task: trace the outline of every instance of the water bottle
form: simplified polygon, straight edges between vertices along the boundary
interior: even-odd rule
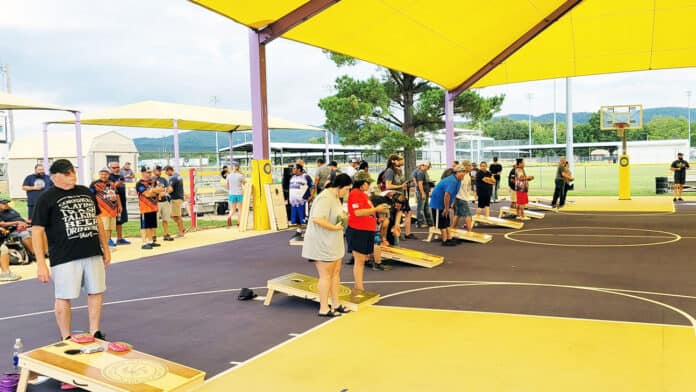
[[[19,355],[23,350],[23,344],[20,338],[17,338],[14,345],[13,358],[13,362],[14,370],[15,372],[19,372],[19,368],[18,364],[19,360]]]

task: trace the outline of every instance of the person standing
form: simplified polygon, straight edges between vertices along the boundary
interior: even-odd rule
[[[432,217],[429,207],[430,183],[428,175],[428,171],[430,167],[430,161],[421,161],[413,172],[412,175],[415,185],[417,204],[417,225],[422,228],[433,226]]]
[[[339,302],[339,289],[341,261],[345,253],[344,232],[344,221],[345,217],[342,206],[341,199],[347,195],[351,187],[351,181],[349,176],[345,174],[338,174],[335,179],[313,202],[308,223],[302,250],[302,257],[314,262],[319,275],[318,288],[320,300],[319,317],[334,317],[349,312]],[[329,295],[332,301],[333,311],[328,305]]]
[[[683,159],[683,154],[678,152],[677,159],[671,164],[670,169],[674,174],[674,190],[673,188],[674,196],[673,201],[683,201],[682,194],[683,196],[683,188],[686,181],[686,170],[690,168],[689,163]]]
[[[554,183],[555,187],[554,192],[552,200],[552,208],[564,208],[567,193],[568,185],[573,179],[572,175],[567,166],[566,156],[561,156],[559,162]]]
[[[293,175],[289,182],[289,197],[288,202],[291,207],[291,216],[290,220],[291,224],[297,224],[296,231],[290,241],[303,239],[303,226],[306,222],[306,211],[308,204],[314,197],[314,185],[310,176],[305,173],[302,165],[296,164],[293,170]]]
[[[454,208],[455,212],[451,228],[458,229],[459,219],[463,217],[468,231],[471,232],[473,228],[473,224],[472,215],[469,204],[474,199],[472,194],[473,190],[471,184],[472,180],[470,175],[468,175],[472,168],[471,162],[468,160],[462,160],[462,168],[466,174],[461,180],[459,189],[457,193]]]
[[[109,180],[110,172],[109,168],[104,168],[99,171],[99,178],[91,183],[89,189],[95,196],[100,210],[99,218],[101,219],[103,227],[109,241],[110,248],[117,245],[111,241],[111,232],[116,230],[116,222],[117,218],[121,213],[121,203],[116,190],[116,185]]]
[[[126,189],[125,185],[126,179],[124,175],[126,173],[120,166],[118,162],[110,162],[109,165],[110,171],[109,180],[116,185],[116,189],[121,205],[121,211],[116,220],[116,229],[117,239],[115,242],[109,237],[109,246],[122,245],[127,245],[131,243],[123,237],[123,226],[128,220]],[[134,178],[131,171],[131,177]],[[129,163],[125,163],[129,166]]]
[[[411,222],[412,212],[410,207],[410,203],[408,195],[408,182],[403,173],[404,158],[396,154],[391,154],[388,159],[387,168],[384,172],[383,177],[386,189],[386,191],[394,191],[404,196],[404,202],[401,210],[403,213],[404,223],[405,239],[418,239],[415,235],[411,233]],[[400,226],[400,220],[396,224]]]
[[[154,179],[157,183],[159,187],[163,189],[158,195],[158,218],[162,221],[163,233],[163,241],[174,241],[174,238],[169,233],[168,224],[171,219],[171,198],[170,194],[172,190],[167,179],[162,176],[162,166],[157,165],[153,171]],[[156,243],[156,232],[153,238],[153,243]]]
[[[40,195],[53,185],[52,180],[45,173],[45,169],[42,164],[37,164],[34,169],[35,171],[24,179],[22,186],[22,190],[26,191],[27,195],[28,221],[31,222],[33,217],[33,213],[34,207]]]
[[[468,175],[460,165],[453,169],[453,174],[445,178],[438,182],[433,191],[431,196],[430,205],[437,228],[441,230],[441,238],[443,246],[455,246],[456,244],[449,231],[450,225],[450,209],[454,205],[456,196],[460,188],[460,183],[463,179],[465,175]]]
[[[314,183],[316,187],[316,196],[322,191],[329,181],[330,169],[329,167],[325,165],[325,161],[322,157],[316,160],[316,167],[314,177]]]
[[[495,184],[495,180],[492,173],[488,169],[487,162],[483,161],[479,165],[479,169],[476,176],[476,186],[478,198],[477,211],[477,215],[480,216],[482,208],[484,211],[486,220],[490,217],[490,204],[494,186]]]
[[[157,184],[152,178],[152,168],[144,165],[141,169],[141,179],[136,185],[136,191],[138,195],[141,225],[141,234],[142,242],[141,249],[149,250],[161,245],[154,241],[157,227],[158,195],[165,190]]]
[[[129,162],[125,162],[123,166],[123,168],[121,168],[121,174],[123,175],[125,182],[129,183],[133,183],[135,180],[135,176],[133,171],[131,167],[131,163]]]
[[[510,198],[511,199],[510,208],[517,209],[517,202],[515,186],[516,182],[517,172],[517,166],[515,162],[508,175],[508,183]],[[518,158],[516,162],[519,161]]]
[[[232,164],[232,171],[228,173],[226,180],[227,181],[229,212],[227,220],[228,226],[232,226],[232,218],[237,212],[241,210],[241,206],[243,199],[243,186],[245,182],[245,176],[240,172],[240,168],[238,164]],[[238,216],[238,225],[240,220]]]
[[[359,165],[359,161],[355,158],[351,158],[349,162],[349,166],[347,166],[343,168],[343,172],[348,175],[352,179],[354,179],[354,177],[358,170]]]
[[[528,203],[528,191],[529,187],[528,182],[533,180],[535,176],[528,176],[524,170],[525,162],[523,158],[518,158],[516,161],[516,167],[515,186],[517,205],[517,219],[522,220],[530,220],[524,214],[526,206]]]
[[[492,202],[498,202],[498,194],[500,183],[501,177],[501,173],[503,169],[502,165],[498,161],[498,157],[494,155],[493,161],[489,167],[489,171],[493,174],[493,176],[495,183],[493,187],[492,198]]]
[[[364,161],[361,161],[358,167],[358,171],[356,173],[353,177],[354,180],[367,180],[371,185],[374,181],[371,176],[369,172],[369,166],[368,162],[363,160]]]
[[[175,172],[173,167],[170,164],[164,167],[165,174],[168,176],[169,185],[172,190],[171,195],[171,217],[177,225],[178,233],[176,237],[180,238],[184,237],[185,230],[182,215],[182,210],[184,199],[184,195],[183,180],[179,173]]]
[[[76,185],[77,177],[72,163],[66,159],[58,159],[50,167],[51,178],[55,185],[42,194],[35,206],[33,226],[33,239],[37,260],[37,277],[40,282],[47,284],[52,277],[55,288],[55,316],[62,339],[68,338],[71,333],[71,301],[79,297],[81,288],[85,290],[88,296],[89,333],[99,339],[106,339],[100,328],[103,294],[106,289],[106,278],[105,269],[110,263],[111,257],[106,234],[101,221],[98,217],[101,211],[94,195],[84,186]],[[46,263],[43,235],[48,237],[50,257],[50,271]]]

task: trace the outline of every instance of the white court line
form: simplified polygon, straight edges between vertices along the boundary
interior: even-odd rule
[[[224,375],[226,375],[236,370],[245,366],[250,362],[257,359],[269,354],[274,351],[305,335],[315,331],[341,318],[340,317],[336,317],[328,320],[296,336],[281,343],[246,360],[240,363],[236,366],[226,370],[217,374],[211,378],[205,381],[205,385],[216,379]]]
[[[619,292],[615,292],[611,290],[605,290],[593,288],[586,288],[574,286],[560,285],[530,284],[519,284],[512,283],[504,285],[536,286],[560,288],[568,288],[592,291],[623,296],[655,304],[671,310],[683,316],[690,322],[696,336],[696,319],[686,312],[680,309],[664,303],[650,299],[634,295]],[[442,288],[473,286],[478,284],[466,283],[468,284],[454,284],[450,285],[436,286],[406,290],[394,293],[381,297],[381,299],[386,299],[395,296],[410,293]],[[481,283],[480,285],[490,286],[496,284],[486,283]]]
[[[235,361],[231,361],[231,362],[228,363],[235,366],[236,366],[242,363],[242,362]]]
[[[512,233],[516,236],[545,236],[568,237],[592,237],[615,238],[675,238],[675,236],[660,236],[638,235],[612,235],[608,234],[604,235],[598,234],[566,234],[544,233]]]
[[[294,337],[296,337],[300,335],[299,333],[290,333],[287,335]]]

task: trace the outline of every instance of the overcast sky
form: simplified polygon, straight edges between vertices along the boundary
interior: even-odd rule
[[[146,100],[158,100],[209,106],[212,96],[219,96],[218,106],[250,111],[248,48],[247,28],[184,0],[2,0],[0,19],[0,64],[10,64],[13,92],[47,102],[76,108],[84,112]],[[267,49],[269,114],[313,125],[321,125],[324,121],[323,113],[317,105],[319,99],[332,93],[332,86],[336,77],[346,73],[363,78],[378,72],[376,66],[364,63],[352,68],[338,68],[318,49],[285,40],[276,40]],[[573,78],[573,102],[575,111],[595,111],[600,105],[641,103],[646,107],[687,105],[686,90],[696,90],[696,69],[680,69]],[[507,95],[502,113],[547,113],[553,110],[553,81],[541,81],[483,89],[479,92],[486,96],[502,93]],[[42,122],[56,118],[56,112],[15,112],[15,124],[18,133],[39,132]],[[557,80],[557,111],[565,111],[565,80]],[[152,130],[136,135],[158,137],[170,132]],[[526,97],[532,93],[531,105]]]

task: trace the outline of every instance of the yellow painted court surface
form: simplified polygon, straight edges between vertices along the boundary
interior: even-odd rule
[[[529,392],[646,391],[693,391],[696,387],[696,337],[691,327],[488,313],[374,306],[333,320],[213,379],[203,387],[202,391],[228,391],[232,390],[300,392],[317,391],[375,392],[406,391],[502,391]]]
[[[647,196],[633,197],[629,200],[619,200],[617,196],[606,197],[586,196],[578,196],[569,198],[574,203],[567,203],[562,210],[563,212],[584,211],[615,212],[674,212],[674,206],[671,196]]]

